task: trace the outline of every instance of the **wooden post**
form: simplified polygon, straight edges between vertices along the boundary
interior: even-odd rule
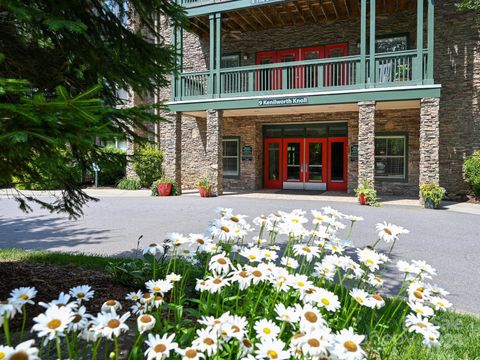
[[[435,46],[434,38],[435,30],[435,16],[434,12],[435,4],[435,0],[428,0],[428,47],[427,70],[427,75],[426,79],[428,83],[433,84],[434,82],[434,68]]]
[[[422,82],[423,74],[423,27],[424,23],[423,18],[424,0],[417,0],[417,57],[416,66],[414,70],[414,80],[419,81],[417,82]]]
[[[359,81],[362,87],[365,87],[366,81],[366,52],[367,30],[366,31],[367,23],[367,0],[361,0],[361,19],[360,54],[360,62]]]
[[[376,0],[370,0],[370,86],[374,88],[376,81],[376,62],[375,58],[376,44]]]

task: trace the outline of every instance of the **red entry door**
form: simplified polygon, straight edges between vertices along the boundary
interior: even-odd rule
[[[324,67],[324,86],[339,86],[348,84],[347,73],[347,64],[340,62],[336,62],[331,64],[326,64]],[[343,57],[348,56],[348,44],[334,44],[325,46],[325,58],[332,58]]]
[[[291,66],[289,67],[283,67],[278,70],[278,89],[294,89],[299,87],[300,83],[300,70],[298,66]],[[288,50],[277,51],[277,62],[282,63],[294,62],[299,60],[299,49],[292,49]]]
[[[348,139],[345,137],[340,137],[336,138],[328,138],[328,162],[327,189],[330,191],[347,191],[348,180],[347,173],[347,164],[348,160],[347,147]]]
[[[283,156],[282,149],[282,139],[271,138],[269,139],[265,139],[264,144],[264,187],[272,189],[281,189],[282,187],[283,176],[282,172],[283,164],[282,160]]]
[[[276,69],[271,68],[267,69],[258,70],[256,76],[256,87],[257,91],[263,91],[274,90],[278,87],[276,86],[278,75],[277,77]],[[277,57],[275,51],[268,52],[263,52],[257,53],[256,60],[256,64],[258,65],[273,64],[277,62]]]
[[[326,190],[317,185],[326,183],[327,175],[327,154],[326,139],[306,138],[305,161],[305,167],[306,171],[305,178],[305,189]]]
[[[283,140],[283,163],[284,167],[283,174],[283,179],[284,183],[287,183],[288,188],[295,189],[304,189],[305,173],[305,165],[304,148],[305,138],[287,138]]]
[[[318,83],[318,71],[319,65],[306,65],[300,67],[300,88],[317,88],[319,84]],[[300,54],[300,60],[310,60],[321,59],[325,57],[324,51],[325,51],[323,46],[318,46],[316,47],[302,48]]]

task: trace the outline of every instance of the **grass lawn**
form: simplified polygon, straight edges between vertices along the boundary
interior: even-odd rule
[[[441,328],[441,338],[442,346],[431,348],[424,347],[419,344],[415,344],[410,341],[405,341],[405,343],[399,343],[392,355],[392,359],[398,360],[402,359],[409,360],[413,359],[426,360],[476,360],[480,360],[480,317],[472,314],[464,314],[451,311],[436,316],[436,322]],[[106,257],[43,251],[27,251],[19,249],[0,249],[0,267],[2,262],[22,262],[72,265],[100,270],[105,268],[109,263],[123,262],[125,258]]]

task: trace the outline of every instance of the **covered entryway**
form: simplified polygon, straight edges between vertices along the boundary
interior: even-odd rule
[[[266,126],[264,130],[264,187],[268,189],[324,190],[337,191],[347,191],[347,133],[346,124],[298,124],[300,125],[272,126]]]

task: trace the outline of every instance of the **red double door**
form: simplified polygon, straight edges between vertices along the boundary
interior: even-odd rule
[[[322,190],[337,191],[347,191],[347,137],[337,138],[270,138],[264,140],[264,187],[274,189]]]
[[[315,65],[302,65],[293,67],[280,68],[262,69],[257,72],[257,90],[272,90],[285,89],[312,88],[317,87],[322,84],[318,84],[320,78],[318,72],[318,67]],[[311,47],[276,51],[263,52],[257,53],[256,60],[256,65],[261,65],[319,59],[348,56],[348,44],[334,44],[332,45]],[[339,68],[334,64],[326,64],[323,70],[323,86],[329,86],[334,83],[338,83],[337,74],[339,72],[332,67]],[[338,74],[338,76],[343,76],[343,74]]]

